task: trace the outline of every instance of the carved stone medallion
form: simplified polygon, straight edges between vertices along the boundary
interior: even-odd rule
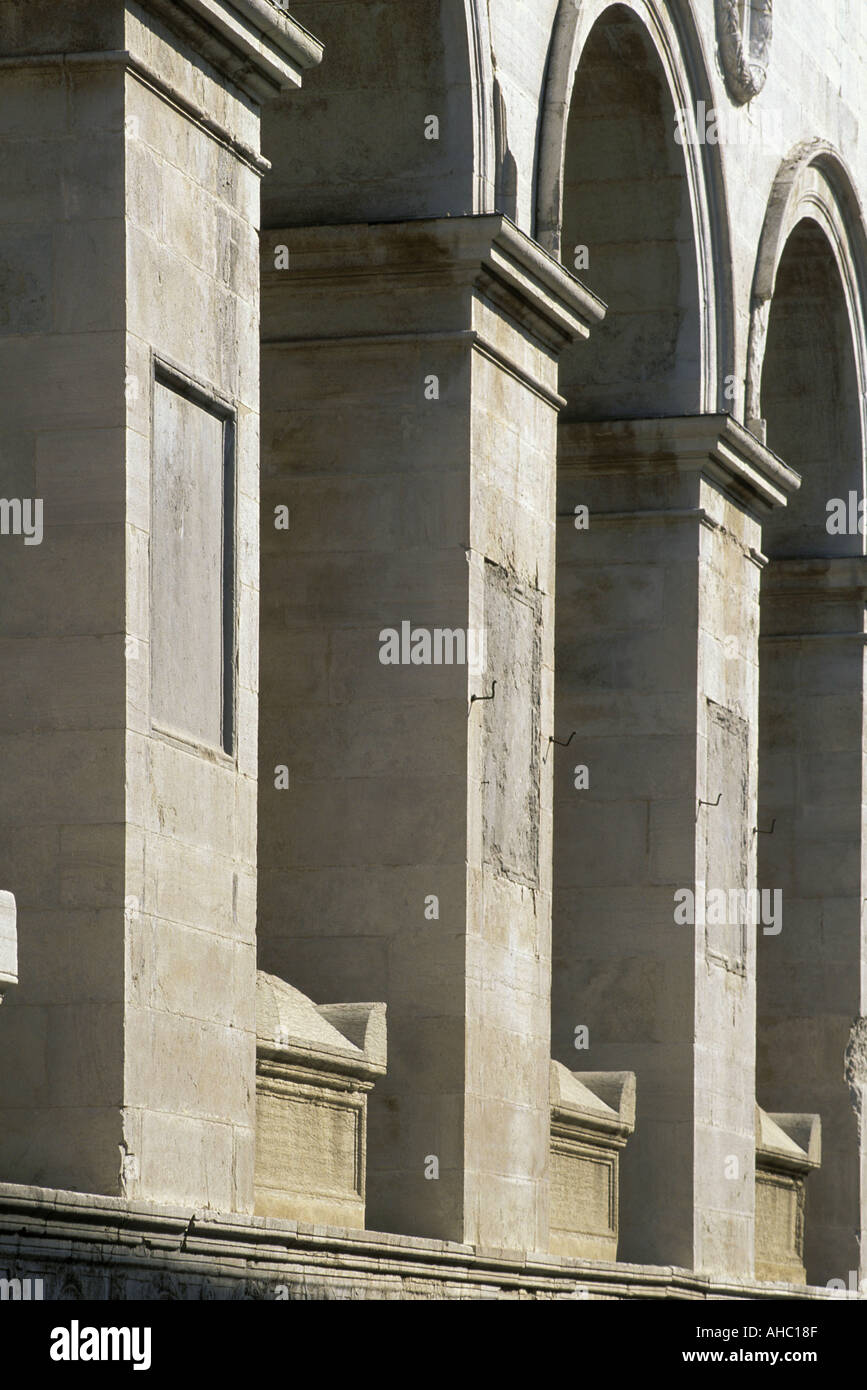
[[[737,102],[744,103],[755,97],[761,90],[765,82],[770,55],[773,0],[716,0],[716,14],[717,34],[721,63],[729,90]]]

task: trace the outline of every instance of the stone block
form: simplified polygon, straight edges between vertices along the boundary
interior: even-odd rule
[[[769,1114],[756,1106],[756,1196],[755,1271],[757,1279],[803,1284],[807,1279],[804,1260],[807,1207],[806,1178],[821,1166],[821,1121],[818,1115]]]
[[[308,997],[275,976],[260,971],[257,977],[257,1020],[255,1206],[257,1214],[355,1228],[364,1228],[366,1156],[367,1094],[386,1069],[385,1004],[335,1004],[316,1007]]]
[[[560,1063],[550,1062],[551,1166],[550,1250],[554,1254],[589,1259],[616,1260],[619,1213],[619,1154],[635,1126],[635,1077],[633,1073],[572,1073]]]

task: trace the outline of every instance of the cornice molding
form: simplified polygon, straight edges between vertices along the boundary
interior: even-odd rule
[[[158,17],[244,92],[258,102],[272,98],[284,90],[301,86],[303,72],[317,65],[322,60],[323,46],[282,7],[268,0],[185,0],[139,0],[143,7]]]
[[[270,294],[285,287],[326,286],[348,293],[379,281],[381,293],[395,295],[423,281],[431,287],[472,287],[502,308],[554,356],[573,339],[588,337],[592,327],[603,319],[606,305],[503,214],[480,215],[386,223],[269,229],[263,235],[263,288]],[[285,244],[290,256],[291,271],[272,271],[275,246]],[[391,325],[377,323],[376,332],[390,331]],[[291,335],[282,334],[273,340],[280,341]]]
[[[746,503],[758,503],[763,511],[786,505],[787,497],[800,488],[800,476],[728,413],[586,422],[566,422],[560,425],[561,469],[579,468],[584,474],[618,472],[638,473],[666,466],[682,473],[697,471],[715,479]]]

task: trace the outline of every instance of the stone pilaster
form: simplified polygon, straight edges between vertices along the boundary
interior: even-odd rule
[[[252,1209],[255,1084],[255,864],[258,529],[258,305],[259,105],[263,97],[297,83],[319,48],[287,15],[263,0],[154,0],[154,4],[77,0],[58,6],[38,1],[4,11],[0,68],[0,253],[8,274],[0,347],[1,495],[39,506],[39,535],[0,537],[2,704],[0,815],[0,880],[18,896],[21,987],[0,1018],[0,1052],[17,1060],[0,1074],[0,1173],[4,1180],[241,1210]]]
[[[565,424],[559,430],[556,686],[557,736],[569,749],[556,746],[553,948],[553,1056],[597,1070],[635,1070],[637,1077],[637,1127],[621,1162],[620,1258],[748,1275],[753,1263],[755,931],[731,894],[755,889],[756,776],[761,515],[796,485],[795,475],[728,416]],[[721,921],[703,911],[726,893]]]
[[[269,231],[263,246],[263,455],[262,680],[260,710],[260,965],[313,996],[385,1000],[389,1010],[389,1068],[371,1096],[368,1156],[368,1226],[519,1249],[544,1249],[547,1241],[551,764],[543,758],[552,721],[554,510],[558,351],[602,314],[599,302],[502,216]],[[395,664],[384,664],[388,631],[399,638]],[[280,508],[289,508],[289,530],[279,528]]]
[[[812,1284],[840,1278],[848,1285],[850,1271],[859,1269],[859,1233],[865,1218],[863,1114],[863,1017],[866,1012],[864,969],[864,902],[867,892],[863,803],[865,764],[865,603],[867,599],[867,559],[862,557],[771,560],[762,583],[759,788],[760,819],[766,832],[759,839],[759,872],[762,883],[781,890],[784,906],[782,932],[760,941],[758,999],[758,1103],[774,1111],[806,1110],[821,1113],[824,1162],[807,1186],[806,1265]]]

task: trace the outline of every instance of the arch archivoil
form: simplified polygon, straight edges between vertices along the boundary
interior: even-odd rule
[[[862,438],[867,438],[867,343],[865,339],[864,303],[867,280],[867,240],[863,215],[852,175],[839,155],[828,143],[816,139],[798,144],[779,168],[769,200],[758,249],[752,288],[745,393],[745,418],[748,426],[762,432],[761,383],[769,321],[778,272],[788,242],[798,224],[806,218],[821,229],[836,266],[849,324],[860,405]]]
[[[863,620],[867,583],[859,502],[864,492],[864,428],[863,223],[851,179],[839,155],[821,142],[799,145],[780,168],[769,202],[755,269],[747,375],[747,407],[752,428],[801,475],[801,488],[763,528],[763,548],[769,559],[762,576],[759,659],[758,874],[761,887],[777,892],[783,905],[781,931],[774,938],[758,937],[756,1101],[767,1110],[821,1115],[823,1164],[811,1180],[805,1258],[809,1282],[822,1283],[859,1262],[855,1234],[860,1220],[859,1123],[845,1069],[854,1020],[864,1012],[860,986],[863,895],[862,762],[864,715]]]
[[[562,0],[554,28],[541,118],[536,181],[536,239],[553,254],[563,259],[562,235],[569,160],[570,124],[576,81],[580,80],[581,59],[598,22],[631,15],[652,48],[667,91],[665,100],[683,133],[679,144],[693,233],[699,317],[699,357],[694,404],[689,408],[696,413],[733,408],[726,394],[726,378],[732,373],[733,349],[732,279],[727,201],[719,147],[702,139],[701,129],[696,126],[697,113],[713,110],[713,98],[703,46],[689,15],[650,0],[633,0],[615,6],[600,0],[577,7]]]

